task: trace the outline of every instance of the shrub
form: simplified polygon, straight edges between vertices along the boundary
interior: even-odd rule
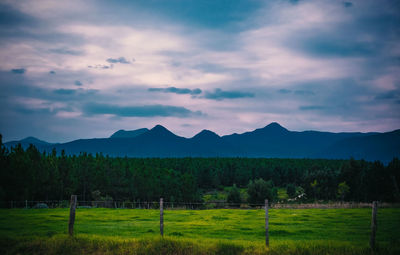
[[[240,191],[237,187],[235,183],[231,189],[230,187],[227,198],[227,202],[230,203],[230,206],[239,206],[238,204],[242,203],[241,202],[241,198]]]
[[[290,198],[292,198],[296,196],[296,189],[295,185],[291,184],[288,184],[286,188],[287,193]]]
[[[250,181],[248,185],[248,196],[249,194],[248,202],[252,204],[263,204],[265,199],[267,199],[271,202],[275,201],[277,197],[277,190],[274,186],[273,182],[270,180],[267,182],[260,178],[260,179],[254,181]]]
[[[45,209],[49,208],[47,204],[43,203],[38,203],[32,208],[37,209]]]

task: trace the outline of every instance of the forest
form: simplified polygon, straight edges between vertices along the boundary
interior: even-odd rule
[[[289,197],[295,197],[300,193],[304,195],[300,201],[344,201],[367,202],[375,200],[387,202],[399,202],[400,162],[396,157],[387,166],[378,161],[372,162],[351,159],[345,160],[259,158],[132,158],[110,157],[99,154],[94,155],[83,153],[77,156],[67,156],[63,151],[59,154],[54,150],[48,153],[42,153],[31,144],[25,151],[19,144],[8,151],[1,143],[0,164],[0,202],[31,200],[68,200],[71,194],[77,194],[79,200],[87,201],[92,200],[141,201],[156,201],[161,197],[170,202],[191,202],[202,201],[204,195],[207,191],[228,189],[231,193],[227,196],[231,201],[257,203],[263,201],[254,197],[260,192],[273,201],[277,199],[276,188],[286,188]],[[240,201],[235,194],[244,189],[249,193],[249,201]]]

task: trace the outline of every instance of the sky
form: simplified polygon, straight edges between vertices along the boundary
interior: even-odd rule
[[[400,2],[380,0],[341,1],[307,0],[300,1],[216,0],[170,0],[100,1],[0,0],[0,131],[4,141],[19,140],[30,135],[49,142],[64,142],[82,138],[108,137],[117,130],[147,128],[160,124],[180,136],[191,137],[206,128],[220,135],[250,131],[276,121],[291,131],[314,130],[337,132],[370,131],[386,132],[400,128]]]

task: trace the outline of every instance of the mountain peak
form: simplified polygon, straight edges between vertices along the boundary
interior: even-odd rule
[[[266,126],[265,127],[265,128],[269,127],[267,128],[275,128],[286,129],[280,125],[280,124],[276,122],[272,122]]]
[[[278,123],[276,122],[271,122],[271,123],[263,128],[265,130],[272,131],[276,132],[277,131],[285,132],[289,131]]]
[[[163,126],[158,124],[159,125],[154,126],[151,130],[152,131],[170,131],[168,129]]]
[[[261,135],[270,136],[283,135],[290,132],[291,131],[289,131],[276,122],[273,122],[263,128],[257,129],[252,132],[245,133],[245,134],[252,135]]]
[[[157,125],[153,127],[149,132],[151,134],[160,135],[164,136],[167,135],[171,135],[175,136],[175,134],[168,130],[168,129],[161,125]]]
[[[26,143],[39,144],[48,144],[48,142],[43,141],[34,137],[30,136],[31,137],[27,137],[19,141],[22,142]]]
[[[110,138],[132,138],[140,135],[150,130],[146,128],[142,128],[140,129],[127,131],[122,129],[120,130],[119,130],[110,136]]]
[[[194,136],[193,139],[207,139],[216,138],[220,138],[220,136],[213,132],[209,130],[203,129],[205,130],[203,130]]]

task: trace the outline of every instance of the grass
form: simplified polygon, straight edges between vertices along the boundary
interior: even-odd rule
[[[167,210],[164,214],[164,238],[159,237],[159,210],[117,209],[78,209],[76,213],[75,238],[67,237],[68,209],[0,209],[0,254],[7,254],[202,254],[359,254],[371,254],[368,246],[370,227],[371,210],[364,208],[359,209],[273,209],[269,210],[270,220],[270,249],[265,249],[264,210],[233,210],[229,209],[207,210]],[[378,211],[377,254],[400,254],[400,208],[380,208]]]
[[[277,192],[278,194],[278,199],[281,200],[287,200],[289,197],[287,193],[286,188],[278,188]]]

